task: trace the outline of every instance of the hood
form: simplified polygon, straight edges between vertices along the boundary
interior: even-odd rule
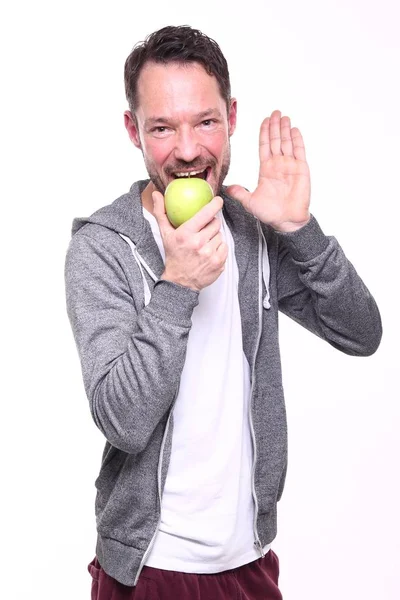
[[[133,242],[138,243],[144,235],[148,235],[149,231],[146,225],[147,222],[143,216],[141,199],[141,195],[150,180],[148,179],[137,181],[132,185],[128,193],[124,194],[108,205],[101,208],[88,217],[80,217],[73,220],[71,233],[73,235],[88,223],[98,224],[130,238]],[[238,203],[226,195],[226,187],[223,185],[221,193],[225,203],[232,211]]]
[[[141,196],[142,192],[149,182],[149,179],[135,182],[131,187],[129,192],[121,196],[110,204],[101,208],[88,217],[76,218],[73,220],[71,233],[73,235],[88,223],[98,224],[128,237],[137,243],[146,232],[145,220],[142,213]]]

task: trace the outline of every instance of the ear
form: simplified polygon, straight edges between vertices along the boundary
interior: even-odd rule
[[[135,146],[140,149],[141,145],[138,127],[136,117],[129,111],[124,111],[124,121],[125,127],[128,133],[129,137]]]
[[[237,114],[237,101],[234,97],[230,101],[230,106],[228,114],[228,131],[230,137],[234,132],[236,128]]]

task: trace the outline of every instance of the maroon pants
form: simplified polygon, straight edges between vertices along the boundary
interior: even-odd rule
[[[212,574],[198,574],[184,573],[158,569],[145,566],[140,575],[136,587],[125,586],[106,574],[96,558],[89,564],[88,569],[93,578],[91,600],[282,600],[282,596],[278,588],[279,562],[276,554],[271,549],[265,557],[237,568],[220,573]]]

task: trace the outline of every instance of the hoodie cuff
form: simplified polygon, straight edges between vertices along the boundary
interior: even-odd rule
[[[279,239],[288,249],[292,257],[299,262],[305,262],[313,259],[325,251],[329,243],[328,237],[324,234],[315,217],[311,215],[310,221],[305,225],[296,231],[286,233],[276,232]]]
[[[193,290],[189,288],[167,280],[159,279],[154,286],[150,302],[147,308],[153,311],[160,318],[165,318],[173,322],[183,326],[191,326],[191,319],[193,311],[199,301],[199,292]]]

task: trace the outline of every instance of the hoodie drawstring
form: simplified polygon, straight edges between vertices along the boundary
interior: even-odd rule
[[[151,296],[150,288],[149,288],[143,269],[144,268],[153,280],[156,282],[158,281],[158,277],[154,273],[152,270],[141,256],[137,250],[136,246],[131,239],[124,235],[120,233],[118,234],[128,243],[131,248],[134,257],[137,263],[141,273],[143,281],[144,288],[145,306],[149,303]]]
[[[257,224],[259,235],[259,252],[261,249],[262,259],[262,277],[266,290],[266,294],[263,301],[263,306],[266,310],[270,308],[270,294],[269,289],[270,273],[270,269],[268,253],[267,243],[259,220],[257,220]]]

